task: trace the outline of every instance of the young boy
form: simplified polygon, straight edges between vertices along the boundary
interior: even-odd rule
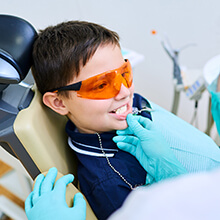
[[[81,191],[86,197],[98,219],[105,219],[112,213],[121,206],[130,191],[134,188],[145,184],[147,173],[132,155],[117,148],[116,144],[111,140],[116,134],[115,130],[122,130],[127,128],[126,116],[134,110],[138,110],[146,107],[151,108],[150,103],[140,95],[134,93],[133,79],[132,70],[129,61],[123,59],[119,43],[119,38],[117,34],[99,25],[87,22],[75,21],[71,21],[59,24],[53,27],[49,27],[40,33],[34,45],[33,54],[34,65],[33,63],[32,71],[38,88],[43,95],[43,103],[59,114],[68,116],[69,120],[66,126],[66,131],[69,137],[68,140],[70,146],[76,153],[78,160],[78,177]],[[220,164],[220,154],[215,152],[217,156],[213,160],[212,155],[201,154],[206,160],[204,167],[196,167],[192,162],[198,156],[197,149],[205,149],[206,143],[204,143],[204,147],[190,140],[184,144],[177,142],[184,140],[186,136],[181,130],[181,125],[176,130],[177,134],[175,138],[171,137],[175,125],[169,126],[169,119],[163,121],[165,114],[157,114],[162,110],[154,104],[155,112],[142,111],[140,114],[148,119],[155,121],[170,144],[176,156],[188,171],[197,171],[212,168]],[[204,136],[200,139],[207,139],[208,138],[195,129],[190,127],[194,131],[190,134],[199,133],[198,137]],[[208,139],[209,144],[209,151],[217,146]],[[190,149],[191,145],[196,146],[192,151]],[[189,157],[189,162],[185,161],[185,157]],[[201,164],[200,162],[196,161],[196,165]],[[211,166],[206,164],[211,162]]]
[[[124,61],[119,44],[119,38],[117,34],[98,25],[90,23],[74,21],[60,24],[55,27],[49,27],[41,33],[35,43],[33,52],[34,64],[32,70],[38,89],[43,95],[43,102],[53,110],[62,115],[66,115],[70,119],[66,127],[70,146],[75,151],[79,161],[78,166],[78,177],[81,190],[86,197],[98,219],[105,219],[121,205],[133,187],[145,184],[146,176],[146,171],[142,168],[137,160],[131,155],[118,149],[112,139],[116,135],[114,131],[127,128],[126,118],[127,114],[132,112],[133,97],[134,87],[132,81],[132,72],[129,61]],[[108,84],[108,77],[118,77],[118,90],[112,91],[110,85],[108,90],[103,92],[104,87]],[[65,91],[65,86],[78,82],[82,82],[82,86],[85,91]],[[112,71],[112,76],[93,78],[97,74],[117,69],[117,71],[129,76],[125,78],[115,75],[116,71]],[[135,95],[135,105],[139,108],[141,107],[142,97]],[[149,113],[144,112],[145,117],[150,117]],[[109,158],[111,165],[107,162],[105,155]],[[115,173],[111,166],[113,166],[119,173]],[[91,79],[91,82],[86,82],[87,79]],[[57,89],[60,86],[63,90]]]

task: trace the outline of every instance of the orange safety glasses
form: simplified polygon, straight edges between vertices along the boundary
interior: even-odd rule
[[[133,75],[131,65],[129,61],[130,60],[125,60],[125,63],[120,67],[116,69],[105,72],[94,76],[82,81],[69,85],[62,87],[60,87],[56,89],[50,90],[50,92],[56,92],[72,90],[77,91],[77,96],[82,97],[80,98],[95,99],[106,99],[115,97],[119,92],[122,84],[128,88],[130,88],[132,84],[133,80]]]

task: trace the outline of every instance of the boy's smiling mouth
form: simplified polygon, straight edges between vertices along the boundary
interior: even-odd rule
[[[113,110],[111,113],[120,114],[122,114],[126,112],[127,110],[127,104],[123,106],[118,108],[118,109]]]
[[[110,114],[113,114],[117,119],[121,120],[125,120],[127,115],[128,114],[132,112],[132,109],[130,104],[128,103],[118,108],[113,110],[113,111],[110,112]]]

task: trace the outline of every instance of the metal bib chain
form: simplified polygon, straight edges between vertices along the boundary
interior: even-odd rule
[[[99,133],[96,133],[98,137],[99,141],[99,144],[102,152],[106,159],[108,164],[114,172],[118,174],[121,179],[132,189],[130,190],[134,190],[136,188],[134,187],[133,187],[131,183],[129,183],[121,173],[115,169],[113,165],[111,164],[109,159],[104,150],[103,151],[102,141],[100,136]]]

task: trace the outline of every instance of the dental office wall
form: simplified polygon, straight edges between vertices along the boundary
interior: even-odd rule
[[[128,48],[144,55],[145,60],[137,65],[134,69],[135,85],[136,92],[140,93],[152,101],[160,105],[166,109],[171,110],[173,97],[172,62],[163,49],[158,39],[150,33],[152,29],[156,29],[160,35],[166,34],[174,48],[179,48],[189,43],[195,43],[196,46],[188,48],[181,52],[180,57],[180,63],[190,69],[197,69],[201,71],[208,60],[214,56],[220,53],[220,12],[219,14],[220,2],[217,0],[157,0],[152,1],[148,0],[111,0],[107,1],[99,0],[65,0],[61,1],[55,0],[40,0],[36,1],[30,0],[9,0],[0,2],[0,13],[19,16],[27,20],[38,30],[63,21],[72,20],[85,20],[95,22],[114,30],[120,34],[122,47]],[[200,130],[205,131],[207,122],[208,102],[209,95],[205,90],[199,103],[198,114],[198,125]],[[182,92],[179,107],[178,116],[189,122],[191,121],[194,110],[194,102],[188,99]],[[215,127],[213,132],[215,133]]]

